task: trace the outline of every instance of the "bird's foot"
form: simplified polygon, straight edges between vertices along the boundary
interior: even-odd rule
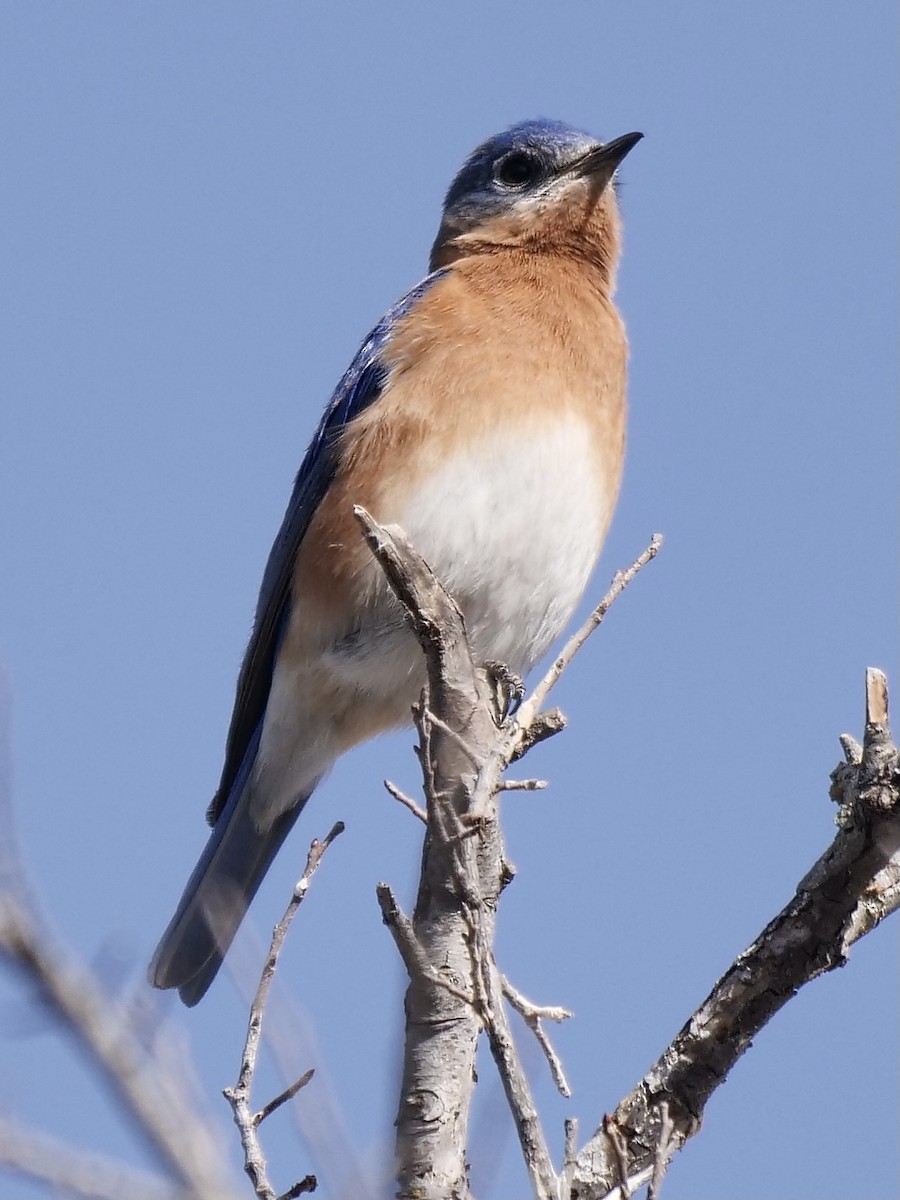
[[[484,668],[491,689],[496,721],[498,725],[503,725],[518,709],[525,695],[525,686],[521,677],[514,672],[503,662],[492,660],[484,663]]]

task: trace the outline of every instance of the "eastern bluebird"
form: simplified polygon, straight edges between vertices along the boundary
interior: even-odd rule
[[[400,524],[462,608],[475,660],[499,660],[523,675],[538,661],[569,620],[599,555],[619,490],[625,442],[627,336],[612,299],[620,247],[620,222],[613,180],[618,165],[643,135],[632,132],[605,144],[563,123],[539,120],[519,124],[481,144],[467,160],[448,190],[427,276],[388,311],[367,338],[331,398],[295,481],[292,496],[264,572],[251,638],[240,671],[221,781],[207,814],[213,831],[150,965],[149,980],[159,988],[177,987],[185,1004],[194,1006],[206,992],[265,873],[310,795],[341,753],[378,733],[405,725],[425,679],[422,654],[392,593],[363,540],[352,507],[361,503],[379,522]]]

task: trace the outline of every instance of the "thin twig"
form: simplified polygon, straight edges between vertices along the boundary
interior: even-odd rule
[[[572,1094],[560,1058],[552,1046],[541,1023],[543,1018],[559,1023],[575,1015],[570,1011],[558,1006],[537,1006],[530,1001],[515,988],[505,976],[501,976],[503,993],[514,1009],[518,1012],[534,1035],[542,1049],[547,1060],[555,1085],[562,1096],[569,1098]]]
[[[253,1116],[253,1122],[257,1127],[268,1117],[285,1103],[289,1101],[313,1079],[315,1073],[313,1068],[309,1068],[300,1078],[269,1102]]]
[[[423,709],[423,716],[430,724],[451,739],[469,760],[472,765],[477,768],[480,764],[480,758],[465,739],[455,730],[426,706]]]
[[[565,1135],[563,1157],[563,1166],[560,1183],[560,1197],[568,1196],[572,1175],[574,1171],[577,1158],[577,1149],[579,1126],[578,1118],[566,1118],[564,1122],[564,1129]]]
[[[547,780],[538,779],[509,780],[505,779],[500,781],[499,786],[499,791],[536,791],[546,789],[549,785]]]
[[[390,780],[384,779],[383,785],[390,795],[413,813],[422,823],[427,825],[427,815],[424,809],[419,806],[416,801],[403,792],[394,784]]]
[[[490,946],[485,945],[479,922],[474,918],[473,945],[475,964],[476,997],[485,1027],[489,1044],[517,1130],[528,1174],[537,1200],[557,1200],[559,1183],[529,1085],[522,1066],[502,1001],[503,987],[501,977],[492,959]]]
[[[510,763],[518,760],[535,744],[561,731],[565,726],[565,716],[557,709],[540,711],[549,692],[579,650],[602,621],[614,602],[642,568],[657,555],[662,545],[662,536],[656,533],[648,546],[626,570],[617,572],[608,591],[584,624],[568,642],[561,653],[527,699],[519,707],[514,717],[503,726],[502,735],[482,764],[471,798],[470,811],[476,814],[483,812],[497,791],[503,774]]]
[[[310,1193],[316,1190],[317,1182],[315,1175],[308,1175],[279,1196],[276,1200],[294,1200],[301,1195]]]
[[[413,706],[414,725],[420,738],[420,743],[414,748],[422,770],[424,791],[429,809],[426,815],[426,825],[432,812],[438,789],[435,782],[434,765],[431,743],[431,726],[426,717],[427,706],[424,692],[419,703]]]
[[[475,1001],[472,994],[456,986],[432,966],[415,934],[413,924],[400,907],[389,885],[381,883],[375,888],[384,923],[388,926],[408,973],[411,978],[429,981],[473,1008]]]
[[[307,1102],[282,1106],[283,1120],[289,1121],[316,1162],[318,1188],[336,1196],[368,1196],[370,1172],[360,1166],[348,1126],[330,1084],[328,1072],[316,1067],[316,1095]],[[299,992],[283,987],[279,995],[270,997],[265,1016],[265,1050],[277,1072],[279,1088],[286,1088],[304,1074],[309,1062],[321,1058],[310,1025],[297,1003]],[[263,944],[252,924],[227,957],[225,965],[248,1014],[256,991],[261,963],[265,960],[271,934],[270,928]]]
[[[308,891],[312,877],[328,847],[345,829],[340,820],[332,828],[324,840],[312,842],[303,874],[295,887],[290,901],[281,920],[274,929],[268,953],[251,1008],[237,1084],[231,1088],[224,1089],[223,1094],[231,1106],[234,1120],[239,1130],[244,1156],[244,1170],[250,1179],[259,1200],[277,1200],[275,1191],[268,1179],[266,1164],[258,1136],[258,1120],[250,1105],[250,1093],[256,1068],[266,1002],[281,950],[289,928]]]
[[[526,727],[540,711],[549,693],[580,649],[604,619],[612,605],[645,565],[657,556],[663,544],[662,534],[654,534],[649,545],[626,570],[617,571],[606,594],[581,627],[567,642],[560,654],[520,708],[514,721],[521,729]]]
[[[453,872],[461,898],[468,904],[478,905],[477,889],[472,884],[472,869],[466,869],[466,849],[462,843],[473,833],[473,827],[464,825],[453,791],[445,791],[438,785],[435,773],[435,749],[433,739],[433,731],[445,723],[434,718],[423,695],[421,703],[414,707],[415,724],[421,740],[417,755],[422,765],[427,807],[427,826],[432,835],[438,838],[454,861]],[[471,762],[471,748],[448,727],[449,740]]]

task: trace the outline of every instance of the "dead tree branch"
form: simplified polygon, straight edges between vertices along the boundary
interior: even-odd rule
[[[498,797],[505,768],[534,744],[564,727],[560,713],[543,714],[539,708],[556,679],[636,572],[659,551],[658,537],[629,571],[620,573],[586,626],[569,643],[533,696],[510,718],[506,694],[517,685],[497,663],[475,668],[459,609],[399,529],[380,527],[363,509],[355,509],[369,545],[406,611],[426,658],[427,689],[416,715],[427,804],[427,825],[419,890],[412,922],[401,911],[387,884],[378,887],[379,902],[411,978],[406,999],[406,1041],[397,1138],[399,1196],[411,1199],[468,1198],[466,1136],[477,1039],[484,1028],[514,1118],[533,1191],[538,1200],[558,1200],[560,1184],[508,1023],[502,980],[493,958],[494,921],[500,894],[509,878],[498,819]],[[541,1029],[542,1044],[561,1079],[561,1067]]]
[[[846,759],[832,774],[831,798],[840,805],[837,821],[839,829],[834,841],[798,885],[796,895],[729,969],[643,1079],[617,1106],[610,1119],[626,1143],[626,1175],[633,1190],[659,1171],[660,1154],[670,1155],[698,1130],[707,1101],[760,1030],[803,984],[846,963],[849,947],[900,906],[900,759],[888,727],[887,683],[881,671],[867,671],[865,732],[862,748],[846,735],[841,739]],[[571,1200],[603,1200],[621,1184],[621,1164],[610,1150],[607,1130],[601,1127],[579,1154],[572,1179]]]
[[[428,661],[429,690],[419,718],[428,812],[423,875],[414,920],[405,926],[405,959],[412,978],[407,1001],[407,1055],[400,1114],[401,1196],[467,1196],[464,1143],[474,1041],[485,1028],[515,1121],[535,1196],[587,1200],[628,1196],[647,1183],[657,1196],[670,1158],[698,1128],[707,1101],[759,1030],[803,984],[845,962],[849,946],[900,905],[900,821],[898,756],[887,725],[887,688],[881,672],[868,672],[865,738],[861,747],[847,736],[841,739],[847,761],[833,772],[831,795],[840,804],[837,838],[798,886],[796,896],[730,968],[645,1077],[605,1120],[581,1151],[576,1153],[570,1127],[562,1175],[555,1172],[508,1027],[492,952],[493,912],[504,882],[497,805],[503,771],[534,744],[563,726],[561,714],[540,711],[550,689],[621,591],[660,548],[658,537],[628,571],[618,573],[607,595],[511,719],[494,707],[491,723],[484,722],[494,694],[472,662],[459,612],[398,530],[383,530],[358,510],[369,543],[410,616]],[[429,1061],[428,1037],[447,1038],[447,1028],[465,1032],[462,1051]],[[434,987],[434,974],[452,965],[452,992]],[[446,1076],[465,1081],[448,1099]],[[461,834],[474,828],[478,842]],[[466,1003],[470,985],[475,1004]]]
[[[471,943],[474,925],[492,925],[502,885],[500,832],[494,802],[483,806],[476,838],[463,836],[478,763],[496,739],[487,684],[473,664],[459,610],[398,529],[382,529],[362,510],[356,509],[365,537],[410,617],[427,662],[428,689],[418,714],[428,819],[420,884],[412,922],[403,915],[386,885],[378,890],[383,911],[411,976],[406,998],[406,1043],[397,1130],[399,1196],[424,1200],[467,1196],[466,1136],[474,1073],[475,1047],[483,1022],[470,998],[475,989]],[[449,986],[436,985],[435,974]]]

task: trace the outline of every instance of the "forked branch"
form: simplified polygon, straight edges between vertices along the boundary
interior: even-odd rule
[[[833,772],[831,796],[840,806],[836,839],[798,885],[796,895],[736,960],[651,1069],[605,1119],[580,1152],[570,1123],[562,1172],[555,1172],[506,1021],[492,948],[493,913],[505,879],[496,804],[504,770],[536,742],[564,727],[562,714],[540,711],[552,686],[630,580],[660,549],[658,537],[627,571],[618,573],[607,595],[512,718],[491,709],[493,692],[472,662],[460,613],[399,530],[379,528],[363,510],[356,510],[370,544],[407,611],[427,657],[429,686],[419,717],[428,819],[422,879],[414,919],[392,920],[382,903],[412,977],[407,1002],[407,1055],[398,1125],[401,1195],[466,1197],[465,1136],[476,1038],[485,1027],[513,1114],[535,1196],[542,1200],[594,1200],[632,1195],[645,1184],[656,1198],[670,1158],[698,1128],[707,1102],[756,1034],[803,984],[845,962],[850,945],[900,906],[900,819],[898,755],[887,724],[887,685],[880,671],[867,672],[865,735],[861,747],[846,734],[841,740],[846,760]],[[429,1055],[445,1038],[435,1030],[454,1028],[453,1053]],[[448,1076],[464,1085],[447,1093]]]
[[[588,624],[571,640],[533,696],[510,717],[508,692],[517,686],[500,664],[473,664],[460,611],[399,529],[380,527],[363,509],[355,510],[369,544],[406,611],[425,655],[428,685],[416,714],[426,798],[426,833],[419,891],[412,921],[402,913],[389,887],[379,885],[379,903],[409,972],[404,1070],[397,1126],[399,1196],[423,1200],[468,1196],[466,1139],[477,1039],[484,1028],[510,1106],[535,1196],[542,1200],[557,1200],[561,1187],[508,1023],[503,982],[493,956],[494,921],[500,894],[509,877],[498,819],[498,801],[504,769],[532,745],[564,727],[560,713],[543,714],[539,707],[559,675],[633,576],[660,548],[658,538],[627,572],[620,573]],[[562,1069],[538,1017],[563,1011],[531,1009],[529,1014],[559,1084],[565,1087]]]

